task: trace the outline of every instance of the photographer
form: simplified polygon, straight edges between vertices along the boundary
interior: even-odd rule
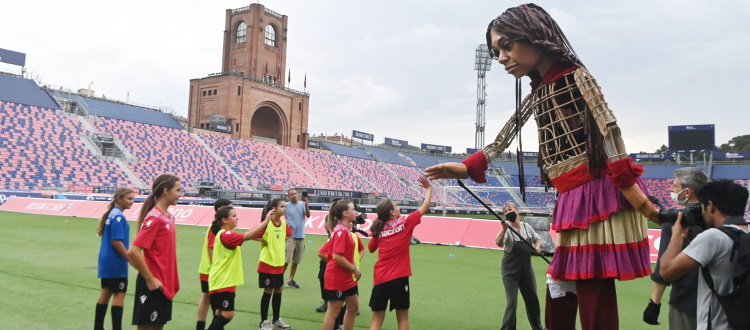
[[[526,306],[527,318],[532,329],[542,329],[539,303],[536,286],[536,282],[531,260],[532,254],[541,255],[540,249],[541,239],[533,228],[528,224],[520,222],[519,217],[520,213],[518,208],[514,203],[508,202],[503,207],[503,211],[507,220],[502,222],[502,229],[495,238],[496,245],[504,249],[502,264],[502,277],[506,295],[506,307],[501,329],[516,329],[516,311],[518,303],[518,292],[520,291]],[[507,229],[510,225],[521,237],[514,235]],[[528,244],[521,244],[520,239],[526,240]],[[535,249],[532,251],[531,246],[532,242]]]
[[[669,309],[669,329],[696,329],[696,309],[698,270],[694,269],[672,283],[672,288],[670,292]],[[659,258],[657,262],[655,271],[651,275],[653,286],[651,298],[643,314],[643,321],[649,324],[657,325],[661,304],[661,299],[666,288],[671,283],[664,280],[659,274],[661,256],[667,248],[671,240],[673,226],[675,217],[666,216],[662,220],[662,231],[659,249]],[[697,192],[709,181],[702,169],[691,167],[684,167],[674,171],[672,184],[670,188],[671,199],[676,204],[683,207],[689,204],[698,202]],[[683,243],[683,249],[699,234],[698,228],[692,227]],[[663,210],[660,214],[677,214],[672,210]]]
[[[733,264],[729,261],[733,246],[733,240],[717,228],[724,226],[733,227],[747,232],[748,228],[743,216],[748,198],[748,190],[729,180],[719,180],[706,184],[698,193],[701,213],[694,212],[689,204],[684,215],[681,212],[672,228],[672,239],[661,259],[661,277],[667,281],[673,281],[700,267],[706,267],[714,282],[716,293],[720,295],[728,294],[732,290]],[[712,292],[701,272],[698,283],[697,329],[730,329],[727,316],[717,298]],[[685,225],[702,225],[709,229],[701,233],[682,251],[683,244],[690,228]]]

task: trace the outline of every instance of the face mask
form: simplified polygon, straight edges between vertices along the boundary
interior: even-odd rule
[[[506,213],[505,215],[507,220],[511,222],[515,222],[517,218],[517,214],[514,212],[510,212],[512,213]]]
[[[679,195],[683,192],[687,190],[687,188],[684,189],[678,192],[670,192],[670,196],[673,202],[677,204],[677,205],[684,206],[687,204],[688,199],[687,197],[683,200],[679,200]]]

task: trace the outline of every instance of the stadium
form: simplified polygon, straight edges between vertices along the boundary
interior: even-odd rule
[[[212,215],[207,211],[217,198],[228,198],[242,209],[240,228],[251,228],[260,220],[259,208],[272,198],[284,198],[289,188],[309,192],[314,219],[309,224],[309,247],[317,249],[325,240],[322,220],[333,198],[350,198],[373,219],[375,206],[382,197],[393,198],[405,214],[419,208],[425,192],[417,183],[427,167],[446,162],[460,162],[473,151],[455,152],[451,147],[408,141],[396,135],[378,143],[372,136],[384,136],[376,127],[358,126],[334,135],[312,135],[308,123],[311,93],[286,87],[286,17],[257,3],[246,7],[227,10],[225,45],[222,54],[222,71],[191,80],[187,119],[177,112],[99,96],[92,90],[41,84],[22,73],[0,71],[0,214],[7,238],[1,244],[4,264],[14,263],[18,267],[0,269],[0,287],[9,296],[19,296],[22,303],[3,301],[0,316],[14,328],[76,329],[90,324],[90,303],[96,294],[96,248],[99,238],[93,237],[95,222],[118,187],[129,186],[137,192],[136,202],[142,202],[151,192],[151,184],[159,174],[168,173],[181,177],[185,194],[171,211],[180,221],[178,252],[183,289],[176,298],[174,328],[190,328],[199,291],[195,274],[199,244]],[[480,269],[500,254],[492,239],[500,226],[485,208],[454,180],[435,180],[430,214],[414,234],[425,244],[413,248],[415,283],[412,324],[415,329],[495,328],[502,316],[475,310],[471,305],[503,307],[496,299],[503,294],[498,266],[476,272],[477,281],[494,283],[468,296],[450,283],[465,277],[461,268]],[[518,204],[523,215],[550,217],[558,194],[540,178],[536,152],[506,153],[490,162],[486,183],[463,181],[496,211],[507,202]],[[713,126],[710,148],[690,145],[675,148],[710,157],[693,160],[690,153],[630,154],[636,163],[644,165],[643,179],[649,192],[668,208],[678,207],[669,196],[674,170],[686,166],[700,167],[712,179],[730,179],[750,189],[750,157],[745,153],[713,152]],[[319,328],[321,317],[312,310],[317,303],[313,252],[297,277],[306,279],[307,292],[288,290],[284,318],[298,329]],[[644,327],[639,316],[651,288],[647,278],[619,283],[621,324],[632,319],[632,329]],[[257,292],[248,288],[237,295],[245,300],[236,321],[227,328],[255,326]],[[2,62],[25,67],[25,54],[3,50]],[[534,260],[537,282],[544,283],[546,263]],[[650,229],[652,262],[658,248],[658,230]],[[367,328],[369,313],[364,309],[356,328]],[[253,265],[256,252],[250,247],[245,265]],[[262,25],[261,34],[251,35],[246,29]],[[362,269],[372,268],[373,259],[366,255]],[[435,303],[448,296],[459,305]],[[255,50],[239,45],[244,43],[260,45]],[[126,299],[126,321],[132,297]],[[369,289],[372,278],[359,285]],[[39,289],[37,298],[24,297]],[[745,218],[750,220],[750,207],[746,207]],[[457,311],[465,316],[448,316]]]

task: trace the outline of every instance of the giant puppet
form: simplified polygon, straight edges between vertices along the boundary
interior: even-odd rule
[[[615,280],[628,280],[647,276],[651,273],[646,217],[658,222],[656,211],[645,195],[646,189],[640,178],[642,167],[634,164],[627,154],[615,116],[606,103],[597,82],[580,60],[557,24],[545,10],[533,3],[509,9],[489,23],[486,36],[490,54],[516,79],[526,76],[531,79],[531,93],[521,100],[520,92],[516,93],[518,107],[492,143],[460,163],[444,163],[426,169],[426,175],[432,179],[469,177],[479,183],[486,182],[485,174],[490,160],[507,149],[520,128],[532,115],[538,126],[539,146],[539,163],[543,182],[557,190],[558,198],[552,218],[552,228],[558,232],[558,246],[547,272],[555,281],[575,281],[577,293],[552,300],[548,288],[545,318],[547,329],[575,329],[577,301],[583,329],[615,329],[619,327]]]

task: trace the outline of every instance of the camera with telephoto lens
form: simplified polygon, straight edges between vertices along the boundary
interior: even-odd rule
[[[688,203],[684,209],[673,208],[669,209],[664,208],[659,210],[658,217],[659,221],[663,223],[675,223],[677,220],[679,211],[683,213],[682,220],[682,226],[695,226],[706,227],[706,223],[702,216],[700,203]]]
[[[359,233],[365,236],[365,237],[369,237],[369,233],[363,230],[358,228],[358,225],[365,224],[366,222],[366,213],[362,212],[363,213],[358,214],[352,224],[352,232],[357,233]]]

